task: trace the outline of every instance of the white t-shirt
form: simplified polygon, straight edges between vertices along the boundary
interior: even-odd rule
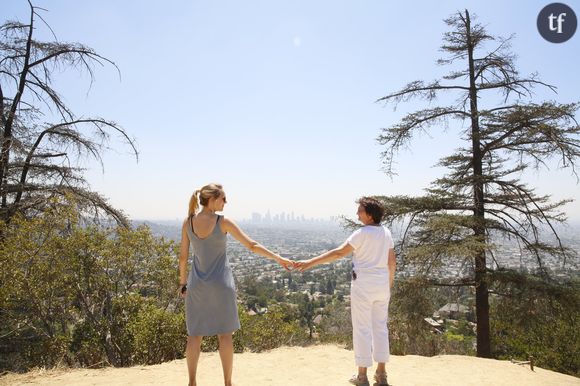
[[[388,269],[388,250],[394,248],[394,244],[390,230],[388,228],[381,226],[366,225],[350,235],[346,241],[354,248],[353,265],[355,270],[367,270],[380,269],[378,270]]]

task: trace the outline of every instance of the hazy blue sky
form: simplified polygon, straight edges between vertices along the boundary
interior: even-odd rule
[[[537,71],[543,80],[558,86],[558,95],[537,88],[536,100],[553,99],[562,102],[580,101],[577,65],[580,61],[580,32],[565,44],[546,43],[536,30],[536,16],[548,2],[530,1],[274,1],[130,1],[108,0],[91,1],[39,0],[33,3],[48,10],[43,15],[60,40],[82,42],[115,62],[121,70],[121,80],[113,67],[95,68],[96,81],[89,90],[88,76],[64,71],[55,76],[61,94],[78,115],[99,116],[119,122],[137,141],[141,157],[138,163],[116,139],[110,143],[114,149],[105,156],[105,172],[89,161],[88,179],[94,188],[109,198],[112,204],[136,219],[175,219],[185,217],[190,193],[211,180],[225,184],[229,202],[224,213],[239,219],[249,217],[252,212],[292,212],[318,218],[344,214],[355,217],[355,199],[365,194],[417,194],[444,170],[432,167],[440,157],[458,147],[459,122],[445,131],[434,127],[431,137],[417,138],[410,150],[397,156],[399,175],[391,180],[381,171],[380,146],[375,142],[381,128],[394,124],[406,113],[426,105],[418,103],[400,104],[396,111],[373,101],[416,79],[433,80],[447,71],[435,64],[447,16],[467,7],[494,36],[516,34],[513,46],[520,72],[524,75]],[[541,171],[524,176],[541,193],[551,193],[556,198],[579,197],[580,187],[569,171]],[[26,0],[3,0],[0,12],[1,19],[29,19]],[[568,205],[569,216],[580,220],[580,202]],[[48,31],[39,24],[37,37],[49,38]],[[567,2],[580,17],[580,2]]]

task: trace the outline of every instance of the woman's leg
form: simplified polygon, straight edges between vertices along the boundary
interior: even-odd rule
[[[227,334],[222,334],[218,335],[219,343],[219,352],[222,364],[224,378],[224,382],[225,386],[232,386],[233,356],[233,341],[232,332]]]
[[[201,344],[203,336],[188,336],[187,340],[186,353],[186,357],[188,369],[189,379],[189,386],[196,386],[196,376],[197,366],[200,355],[201,348]]]
[[[384,363],[389,361],[390,351],[388,325],[388,311],[389,299],[386,294],[382,299],[375,301],[372,305],[372,318],[373,360],[379,363]]]
[[[388,385],[387,379],[385,363],[389,361],[390,354],[388,324],[388,311],[390,296],[389,291],[385,291],[383,286],[378,287],[376,293],[375,302],[373,303],[372,310],[373,340],[373,358],[378,364],[375,373],[376,385]]]
[[[362,283],[351,284],[351,313],[353,332],[353,348],[355,356],[355,363],[359,370],[359,374],[367,373],[365,369],[372,366],[372,330],[371,307],[366,290]]]
[[[376,374],[381,374],[386,373],[386,369],[385,362],[379,362],[377,365]]]

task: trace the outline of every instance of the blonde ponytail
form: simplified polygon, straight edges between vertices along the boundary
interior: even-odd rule
[[[196,190],[191,197],[189,203],[188,217],[190,217],[196,213],[199,206],[197,196],[200,192],[200,190]]]
[[[222,184],[212,183],[202,187],[201,189],[195,191],[192,196],[189,203],[189,208],[188,215],[190,216],[195,215],[199,207],[200,202],[202,206],[206,206],[208,203],[210,198],[217,198],[224,195]],[[198,199],[198,194],[199,196],[199,202]]]

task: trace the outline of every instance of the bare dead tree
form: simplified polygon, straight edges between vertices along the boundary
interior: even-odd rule
[[[103,196],[90,190],[79,164],[81,157],[90,157],[102,164],[102,155],[112,134],[116,134],[128,144],[137,159],[138,155],[134,140],[115,122],[97,117],[77,117],[65,103],[55,87],[52,76],[55,70],[68,69],[87,73],[93,83],[95,66],[111,65],[118,71],[116,64],[90,48],[78,43],[63,43],[55,39],[47,42],[36,40],[34,34],[39,21],[52,31],[42,18],[40,10],[29,1],[30,18],[27,24],[16,21],[8,21],[0,26],[0,133],[2,141],[0,156],[0,219],[7,221],[16,213],[31,215],[42,210],[49,197],[62,196],[72,196],[85,212],[97,218],[104,216],[127,225],[127,220],[122,212],[109,205]]]

